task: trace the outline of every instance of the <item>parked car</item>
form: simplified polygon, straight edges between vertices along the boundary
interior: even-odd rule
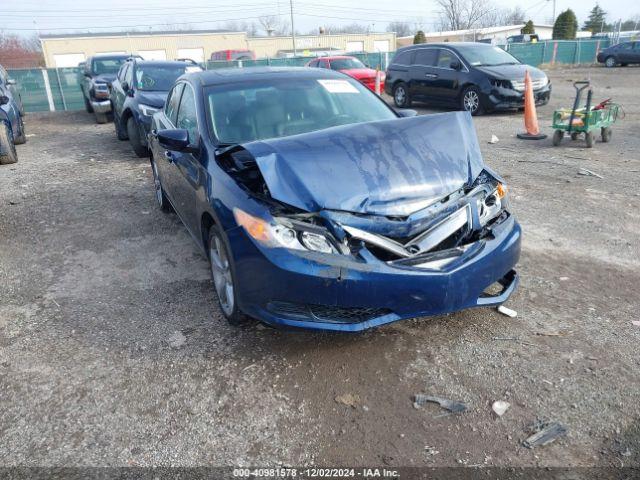
[[[6,70],[1,64],[0,67],[0,90],[4,91],[10,98],[19,111],[20,115],[24,116],[25,114],[24,106],[22,100],[21,95],[17,87],[17,84],[15,80],[11,78]]]
[[[126,54],[102,54],[87,58],[84,65],[83,77],[81,83],[81,88],[83,95],[86,111],[95,114],[96,122],[102,124],[108,122],[108,115],[111,111],[110,92],[110,84],[114,80],[119,69],[124,62],[130,58],[140,58],[142,57]]]
[[[456,107],[468,111],[473,115],[488,111],[524,108],[524,77],[527,69],[531,76],[536,106],[548,103],[551,92],[551,85],[545,73],[534,67],[523,64],[501,48],[485,44],[472,42],[414,45],[402,48],[397,51],[387,70],[385,92],[393,96],[396,107],[407,108],[415,101],[442,106]]]
[[[210,57],[210,61],[224,61],[247,60],[255,60],[256,56],[254,51],[246,49],[229,49],[213,52]]]
[[[26,143],[26,135],[21,106],[16,100],[17,96],[14,92],[15,82],[9,78],[5,70],[0,65],[0,164],[7,164],[16,163],[18,159],[15,145]]]
[[[197,243],[209,257],[213,281],[222,312],[231,323],[241,323],[245,314],[274,325],[325,330],[357,331],[405,318],[448,313],[470,307],[502,304],[512,294],[519,280],[514,268],[520,253],[520,228],[509,208],[504,181],[484,165],[470,115],[462,111],[416,117],[414,110],[395,111],[358,81],[328,69],[298,68],[253,68],[216,70],[184,75],[174,85],[162,110],[154,115],[150,134],[151,162],[157,202],[163,210],[174,209]]]
[[[619,65],[624,67],[630,64],[640,64],[640,41],[630,41],[611,46],[599,52],[597,56],[597,62],[606,64],[604,66],[611,68]]]
[[[198,71],[202,69],[191,61],[149,61],[133,59],[124,63],[121,67],[112,83],[110,98],[113,109],[114,124],[117,138],[121,140],[129,140],[134,151],[140,158],[148,155],[147,140],[153,114],[163,107],[168,92],[178,77],[189,71]]]
[[[357,80],[373,91],[375,91],[375,82],[377,71],[367,66],[355,57],[349,56],[328,56],[314,59],[307,63],[305,66],[330,69],[339,71]],[[381,71],[380,91],[384,91],[385,73]]]
[[[536,34],[520,34],[518,35],[514,35],[507,37],[507,43],[537,43],[539,40],[539,36]]]

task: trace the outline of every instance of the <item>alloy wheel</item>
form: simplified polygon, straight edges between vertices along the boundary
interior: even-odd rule
[[[224,246],[219,236],[215,235],[212,243],[210,247],[210,257],[211,267],[214,284],[222,310],[228,316],[233,313],[235,305],[235,296],[230,263]]]
[[[616,64],[616,62],[614,58],[612,57],[608,57],[605,62],[605,65],[610,68],[615,66]]]
[[[404,105],[404,104],[406,100],[406,93],[404,87],[400,86],[396,88],[395,95],[395,101],[397,105]]]
[[[152,167],[154,182],[155,193],[157,201],[160,207],[163,207],[164,202],[163,197],[162,188],[155,161],[152,162]]]
[[[463,101],[465,110],[469,111],[470,113],[474,113],[478,109],[479,105],[479,97],[476,91],[470,90],[465,93]]]

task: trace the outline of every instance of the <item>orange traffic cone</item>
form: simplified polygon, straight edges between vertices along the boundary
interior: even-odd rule
[[[548,136],[540,133],[535,105],[531,80],[528,69],[525,74],[524,112],[524,118],[526,133],[518,133],[517,137],[521,139],[534,140],[544,139]]]

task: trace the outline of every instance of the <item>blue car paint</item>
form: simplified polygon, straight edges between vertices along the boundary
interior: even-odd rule
[[[23,128],[22,116],[20,112],[20,108],[10,89],[2,86],[0,86],[0,95],[6,95],[9,99],[9,103],[0,106],[0,110],[2,110],[2,114],[0,116],[0,121],[8,125],[14,139],[24,134]]]
[[[209,218],[224,231],[233,260],[232,266],[237,288],[237,302],[242,311],[267,323],[278,326],[319,330],[358,331],[406,318],[442,314],[479,306],[497,305],[505,302],[517,287],[518,277],[514,270],[520,254],[521,229],[511,214],[485,238],[479,241],[462,256],[442,270],[429,270],[389,264],[366,254],[360,259],[346,255],[334,255],[277,248],[267,248],[255,241],[235,221],[233,209],[238,208],[252,215],[268,219],[270,214],[264,203],[250,194],[220,166],[217,160],[224,151],[208,133],[210,126],[205,106],[203,87],[224,83],[255,79],[255,75],[324,78],[345,78],[331,70],[289,68],[275,69],[248,69],[206,72],[182,76],[177,83],[187,83],[195,93],[197,118],[200,133],[194,153],[167,151],[157,142],[157,130],[176,128],[163,111],[154,114],[150,145],[168,199],[200,248],[206,253],[207,227]],[[404,138],[410,144],[399,147],[410,151],[412,143],[426,149],[420,152],[438,163],[452,147],[465,155],[449,160],[459,165],[448,167],[449,174],[431,177],[419,173],[429,184],[427,191],[435,193],[451,179],[471,179],[482,165],[474,129],[468,118],[455,112],[436,116],[438,120],[432,126],[458,132],[463,146],[437,141],[438,152],[427,150],[429,131],[418,127],[430,123],[422,117],[414,123],[419,140]],[[272,312],[269,305],[278,300],[296,303],[389,309],[389,313],[358,323],[338,323],[295,320]],[[352,140],[357,139],[356,129],[378,128],[367,123],[314,132],[310,135],[337,148],[330,138],[338,132],[346,130]],[[289,191],[291,203],[314,206],[325,192],[311,188],[305,183],[299,192]],[[278,161],[291,156],[283,149],[286,142],[296,142],[296,136],[282,141],[272,140],[247,144],[242,147],[266,153],[270,147],[281,153]],[[482,292],[490,285],[501,279],[504,283],[503,293],[486,298]],[[327,217],[350,214],[347,212],[325,210]],[[364,155],[372,138],[368,138],[358,147]],[[403,161],[389,150],[391,160]],[[374,170],[358,172],[362,175],[373,175]],[[301,181],[312,182],[313,178],[295,177]],[[313,190],[317,196],[302,196]],[[378,186],[383,180],[377,180],[371,185]]]
[[[471,116],[466,112],[454,112],[359,124],[351,124],[304,134],[254,142],[242,145],[255,157],[272,196],[278,200],[308,211],[333,210],[382,215],[406,215],[405,207],[412,201],[423,200],[429,203],[460,188],[466,184],[471,184],[483,169],[483,163]]]

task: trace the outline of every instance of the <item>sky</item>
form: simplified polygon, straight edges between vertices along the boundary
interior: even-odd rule
[[[173,0],[108,0],[104,2],[68,0],[23,0],[11,2],[3,0],[1,31],[28,36],[39,33],[62,33],[76,31],[100,32],[133,29],[140,31],[167,29],[170,24],[174,28],[186,23],[190,29],[205,29],[226,28],[229,21],[257,23],[260,16],[277,15],[288,25],[290,21],[290,0],[181,0],[177,2]],[[293,0],[295,30],[306,33],[324,26],[358,23],[368,26],[371,31],[385,31],[390,21],[408,21],[421,24],[426,31],[437,29],[438,9],[434,0],[415,0],[401,3],[384,0]],[[535,23],[546,23],[552,19],[553,0],[489,0],[498,6],[509,9],[520,6]],[[600,3],[608,14],[607,21],[612,22],[620,18],[625,20],[634,16],[640,16],[640,2],[636,0],[609,0]],[[570,7],[576,12],[580,25],[587,18],[589,10],[595,5],[595,0],[556,0],[556,14]]]

